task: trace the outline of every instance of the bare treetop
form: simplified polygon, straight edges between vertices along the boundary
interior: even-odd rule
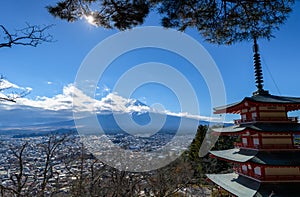
[[[97,26],[101,26],[107,28],[116,28],[122,30],[128,29],[143,23],[150,11],[155,11],[161,15],[161,22],[164,27],[169,27],[176,28],[182,31],[189,27],[196,28],[205,39],[210,42],[220,44],[231,44],[238,42],[255,38],[265,38],[269,39],[273,36],[274,30],[278,30],[280,25],[285,22],[295,2],[294,0],[109,0],[63,0],[52,6],[47,6],[48,10],[52,15],[71,22],[84,18],[88,19],[89,22]]]
[[[4,101],[5,102],[16,102],[16,99],[24,97],[30,93],[30,89],[26,88],[15,87],[17,86],[13,84],[12,84],[5,79],[1,74],[0,76],[0,103]],[[11,91],[7,92],[7,90],[14,90],[16,91]]]
[[[9,48],[15,45],[31,46],[35,47],[43,42],[52,42],[53,38],[50,34],[46,33],[47,30],[53,26],[53,25],[42,26],[36,25],[31,25],[27,23],[25,28],[20,29],[16,30],[13,32],[9,31],[4,25],[0,24],[0,48],[5,47],[9,47]]]

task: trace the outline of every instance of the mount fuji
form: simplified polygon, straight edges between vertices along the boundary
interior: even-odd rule
[[[0,134],[10,134],[8,135],[39,133],[47,133],[56,131],[63,132],[71,131],[81,133],[94,133],[99,131],[99,127],[104,133],[128,132],[136,134],[137,133],[143,135],[147,133],[151,135],[156,132],[167,132],[179,130],[179,128],[185,132],[195,132],[199,124],[209,125],[208,117],[205,121],[198,117],[192,117],[185,114],[178,114],[169,112],[165,110],[157,110],[135,99],[130,99],[124,98],[114,93],[109,94],[100,100],[96,100],[76,93],[83,99],[79,109],[84,111],[84,116],[80,117],[73,116],[74,111],[73,101],[73,97],[76,92],[72,87],[66,87],[63,94],[50,98],[45,98],[35,101],[23,98],[18,104],[6,104],[0,105]]]

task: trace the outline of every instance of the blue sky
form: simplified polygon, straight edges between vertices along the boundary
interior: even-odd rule
[[[25,22],[32,24],[56,24],[49,31],[56,41],[52,43],[44,43],[35,48],[18,46],[0,49],[0,72],[11,82],[20,86],[33,88],[27,99],[34,100],[42,97],[52,98],[63,93],[69,85],[73,83],[77,72],[85,56],[100,42],[106,38],[118,32],[117,30],[109,30],[95,27],[83,20],[78,22],[70,23],[57,19],[47,13],[45,7],[55,1],[47,1],[30,0],[24,1],[10,0],[1,3],[0,22],[10,30],[21,28],[25,26]],[[276,38],[269,41],[259,40],[262,57],[265,87],[271,93],[277,95],[293,96],[300,97],[299,79],[300,63],[300,35],[300,3],[297,1],[295,10],[290,16],[286,24],[281,27],[280,31],[275,33]],[[253,67],[252,43],[238,43],[232,46],[219,46],[204,42],[202,37],[195,30],[191,29],[185,32],[204,46],[216,63],[222,75],[226,91],[228,103],[236,102],[246,96],[251,96],[255,89]],[[209,116],[211,111],[209,92],[201,76],[197,76],[187,61],[181,58],[173,58],[173,54],[163,51],[145,49],[132,54],[127,54],[114,62],[115,66],[107,71],[107,77],[99,83],[99,90],[98,99],[107,96],[114,82],[119,76],[133,65],[149,61],[156,61],[166,63],[175,67],[188,77],[196,90],[200,105],[201,116]],[[132,97],[140,100],[148,105],[160,103],[168,110],[174,112],[180,112],[177,99],[174,93],[165,87],[158,84],[148,84],[139,88],[133,93]],[[159,25],[159,20],[155,14],[151,14],[145,24],[152,26]]]

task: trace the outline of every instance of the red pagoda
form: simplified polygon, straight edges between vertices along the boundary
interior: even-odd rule
[[[229,113],[241,115],[241,120],[234,120],[234,125],[226,128],[213,129],[213,132],[217,132],[221,135],[229,135],[236,136],[239,140],[235,144],[235,149],[216,151],[210,151],[211,156],[233,163],[233,173],[225,174],[208,174],[207,177],[221,188],[227,191],[234,196],[248,197],[257,196],[300,196],[300,125],[297,117],[288,117],[288,112],[294,111],[300,109],[300,98],[277,96],[272,95],[263,89],[263,81],[260,57],[256,40],[254,40],[254,61],[257,91],[253,93],[253,97],[245,97],[242,101],[232,104],[215,108],[215,114]]]

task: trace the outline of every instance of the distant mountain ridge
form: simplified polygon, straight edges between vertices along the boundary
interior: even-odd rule
[[[0,113],[1,122],[0,125],[0,135],[24,135],[31,134],[36,135],[54,132],[63,133],[72,131],[75,134],[77,130],[82,135],[82,131],[88,133],[96,133],[99,131],[98,126],[91,122],[92,118],[88,117],[78,119],[75,121],[72,117],[72,112],[65,110],[61,114],[62,111],[43,110],[38,108],[23,106],[20,106],[8,111],[6,116]],[[126,112],[114,112],[107,110],[100,111],[96,113],[96,118],[101,126],[103,132],[108,134],[116,132],[127,132],[119,125],[124,125],[128,127],[127,129],[134,133],[138,133],[142,134],[146,132],[154,132],[157,126],[154,124],[150,124],[153,119],[161,120],[163,123],[157,132],[175,131],[179,129],[180,123],[185,122],[182,129],[187,133],[193,133],[196,131],[198,124],[209,125],[208,121],[166,114],[161,112],[157,112],[138,100],[132,99],[124,99],[121,97],[117,97],[122,99],[122,106],[129,110]],[[114,98],[106,98],[105,104],[111,103],[115,106],[117,102],[112,99]],[[66,114],[68,116],[62,116]]]
[[[68,121],[53,122],[42,124],[38,124],[29,126],[19,127],[0,127],[0,134],[11,134],[13,135],[18,134],[43,132],[44,133],[58,131],[72,131],[76,130],[76,126],[79,126],[84,128],[91,133],[97,130],[89,125],[76,125],[75,122],[74,120],[66,120]],[[125,116],[129,117],[137,124],[143,126],[148,124],[151,119],[148,112],[143,113],[119,114],[98,114],[97,118],[104,132],[108,133],[118,132],[123,130],[116,121],[114,116],[115,116],[122,120]],[[191,124],[188,124],[184,129],[189,133],[194,132],[195,126],[201,124],[208,125],[210,122],[188,118],[180,117],[176,116],[166,115],[165,123],[160,130],[165,131],[171,130],[173,131],[178,129],[181,119],[184,119]],[[88,123],[90,118],[86,117],[79,122],[84,122]],[[161,116],[159,113],[157,116]],[[133,130],[135,128],[130,128]]]

